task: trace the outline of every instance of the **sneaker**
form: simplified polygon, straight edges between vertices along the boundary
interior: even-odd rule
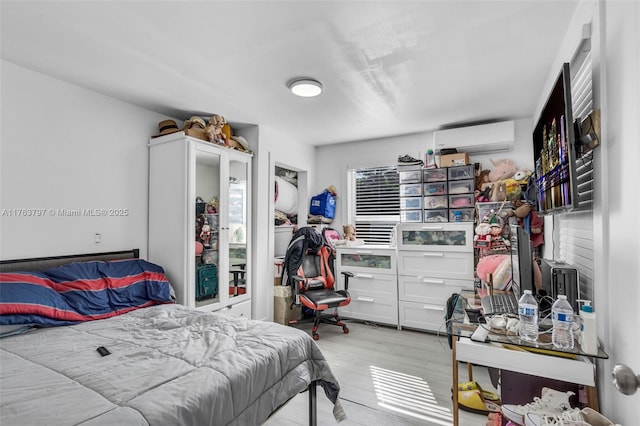
[[[414,158],[408,155],[406,155],[398,157],[398,162],[397,160],[398,165],[422,165],[424,164],[422,160]]]
[[[524,425],[524,418],[528,413],[532,413],[540,415],[557,415],[561,414],[565,411],[571,409],[569,402],[569,397],[576,394],[570,391],[566,392],[560,392],[549,388],[543,387],[541,393],[541,398],[535,397],[533,402],[523,405],[502,405],[502,414],[507,418],[518,425]]]
[[[586,422],[582,413],[579,408],[573,408],[575,409],[568,410],[558,415],[542,415],[534,413],[527,413],[525,417],[525,426],[590,426],[590,424]]]
[[[585,408],[581,410],[576,408],[574,409],[565,411],[561,415],[553,416],[541,416],[537,414],[528,413],[525,418],[525,426],[613,426],[613,423],[608,419],[598,412],[590,408]]]
[[[584,418],[587,423],[592,426],[613,426],[614,424],[613,422],[604,416],[600,413],[590,408],[587,407],[581,410],[581,411]]]

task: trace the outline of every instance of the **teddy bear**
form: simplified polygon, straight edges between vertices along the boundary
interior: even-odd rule
[[[216,114],[211,116],[208,123],[205,128],[210,142],[212,142],[221,145],[229,145],[226,135],[222,132],[223,126],[227,123],[224,117]]]
[[[355,241],[356,239],[356,231],[354,226],[350,224],[345,224],[347,225],[343,225],[343,229],[344,239],[350,241]]]
[[[518,224],[528,232],[534,249],[536,249],[544,243],[544,236],[543,229],[544,221],[533,208],[533,207],[529,202],[520,199],[512,201],[513,213],[517,220]]]

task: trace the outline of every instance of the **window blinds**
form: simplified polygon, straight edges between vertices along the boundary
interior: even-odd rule
[[[354,168],[349,170],[349,190],[350,198],[349,217],[354,219],[358,238],[364,239],[368,244],[388,244],[390,240],[391,230],[399,220],[400,201],[399,196],[399,179],[397,170],[395,166],[381,166],[377,167],[370,167]]]
[[[578,269],[581,299],[593,300],[594,254],[593,209],[593,150],[589,154],[577,159],[576,169],[579,205],[578,211],[554,216],[554,236],[558,244],[554,257],[565,261]],[[573,116],[580,122],[588,116],[593,110],[592,67],[591,42],[588,38],[583,40],[571,62],[571,84]]]

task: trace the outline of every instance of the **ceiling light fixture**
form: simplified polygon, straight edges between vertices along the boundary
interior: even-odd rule
[[[314,79],[308,78],[297,78],[290,81],[287,86],[293,94],[302,97],[314,97],[319,95],[322,93],[323,89],[322,83]]]

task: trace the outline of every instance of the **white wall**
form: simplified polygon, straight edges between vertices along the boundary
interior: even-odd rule
[[[273,320],[274,242],[274,175],[276,163],[290,166],[295,169],[307,171],[308,182],[314,182],[314,160],[315,148],[302,141],[293,140],[284,135],[277,132],[267,126],[260,126],[260,134],[259,149],[254,158],[254,186],[253,217],[255,217],[253,254],[256,261],[253,282],[257,284],[253,288],[252,298],[253,302],[252,316],[256,319]],[[302,194],[308,194],[309,190],[307,182],[301,179],[298,186]],[[306,205],[308,200],[300,199],[299,204]],[[299,216],[299,223],[306,219]]]
[[[312,182],[312,193],[320,192],[329,185],[334,185],[338,191],[336,214],[332,227],[341,231],[343,223],[347,223],[347,168],[356,165],[391,165],[396,164],[398,157],[407,154],[424,161],[424,155],[433,142],[433,132],[416,134],[318,147],[315,165],[317,179]],[[483,169],[493,169],[491,160],[510,159],[514,161],[518,167],[533,170],[533,149],[531,140],[532,122],[529,118],[515,120],[515,144],[511,150],[484,154],[476,154],[470,155],[470,162],[478,162],[482,164]]]
[[[146,256],[147,244],[148,164],[147,143],[149,136],[157,131],[158,122],[166,117],[2,61],[1,155],[0,241],[0,258],[5,259],[108,251],[141,248],[141,256]],[[61,216],[56,209],[107,209],[107,216]],[[14,209],[44,209],[44,215],[36,217],[14,216]],[[110,209],[127,209],[126,216],[109,216]],[[102,243],[94,243],[96,233],[102,234]]]

